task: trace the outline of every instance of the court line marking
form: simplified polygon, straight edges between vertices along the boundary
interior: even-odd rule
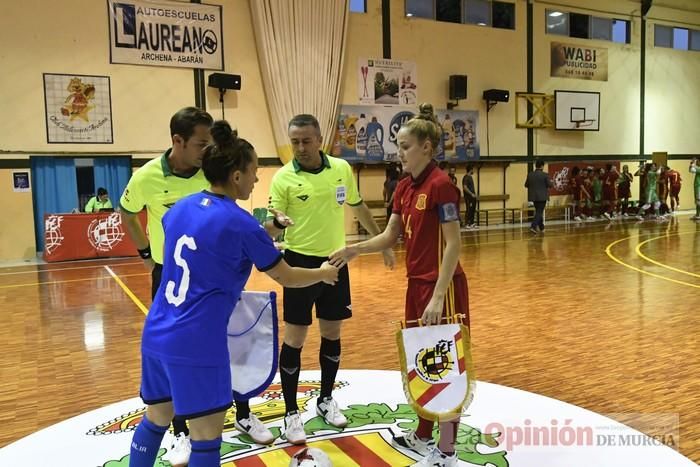
[[[148,310],[142,302],[136,296],[126,285],[114,271],[108,266],[104,264],[104,267],[111,276],[117,283],[122,289],[143,313],[143,314],[147,316]]]
[[[615,241],[607,245],[605,251],[608,257],[617,263],[632,270],[636,271],[640,273],[664,280],[683,285],[689,286],[695,288],[700,288],[700,285],[690,283],[670,278],[643,270],[624,262],[615,256],[611,251],[614,246],[621,242],[629,240],[637,236],[633,235]]]
[[[645,260],[660,267],[684,274],[694,277],[700,278],[700,274],[698,274],[685,270],[679,269],[674,267],[657,261],[647,256],[643,253],[641,251],[642,246],[652,241],[673,236],[685,235],[687,234],[696,233],[696,231],[691,231],[687,232],[680,232],[656,237],[648,239],[638,244],[635,250],[636,254]]]
[[[23,274],[40,273],[45,273],[57,271],[77,270],[86,269],[91,269],[100,268],[104,265],[94,265],[92,266],[85,266],[65,268],[60,268],[37,270],[38,269],[31,270],[0,273],[0,276],[17,275]],[[142,264],[142,262],[132,262],[128,263],[121,263],[113,264],[113,266],[117,266],[136,265]],[[36,266],[41,266],[45,264],[37,264]],[[28,266],[20,266],[23,267],[30,267]]]
[[[99,276],[97,277],[93,277],[77,279],[57,281],[53,281],[37,282],[17,284],[5,285],[0,285],[0,289],[32,286],[45,285],[58,284],[78,282],[88,281],[92,281],[103,278],[105,278],[108,276]],[[129,274],[123,275],[120,277],[129,277],[150,275],[150,273],[136,273],[134,274]]]

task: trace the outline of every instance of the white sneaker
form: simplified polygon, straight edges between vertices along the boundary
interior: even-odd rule
[[[448,456],[442,453],[439,449],[435,448],[429,455],[419,462],[412,465],[412,467],[456,467],[458,459],[457,458],[456,451],[452,456]]]
[[[241,432],[249,435],[255,443],[263,445],[270,445],[274,440],[274,436],[270,430],[257,418],[257,416],[251,413],[248,419],[236,420],[235,424],[235,428]]]
[[[578,222],[582,221],[582,218],[580,216],[576,216],[575,215],[574,220]]]
[[[411,430],[411,431],[406,432],[401,436],[393,437],[392,444],[397,447],[410,450],[422,456],[429,456],[436,447],[436,443],[432,438],[428,440],[424,440],[418,437],[415,431]]]
[[[165,460],[169,461],[172,467],[183,467],[187,465],[189,461],[191,452],[191,446],[190,437],[180,432],[173,440],[170,450],[162,458]]]
[[[331,425],[338,428],[344,428],[347,424],[347,418],[343,415],[334,399],[329,397],[321,401],[317,401],[317,414],[325,419],[326,422]]]
[[[306,436],[301,419],[298,411],[294,411],[285,416],[285,437],[289,443],[296,445],[301,445],[306,443]]]
[[[606,219],[611,220],[611,217],[609,213],[607,212],[606,211],[603,215]]]

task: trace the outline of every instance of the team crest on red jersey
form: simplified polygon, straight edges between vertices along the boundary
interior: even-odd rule
[[[426,209],[427,199],[427,195],[425,194],[419,194],[418,198],[417,199],[415,208],[418,210],[424,210]]]

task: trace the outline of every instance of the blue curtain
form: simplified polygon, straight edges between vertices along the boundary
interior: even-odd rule
[[[97,156],[93,159],[94,163],[94,170],[95,192],[100,187],[105,188],[108,192],[109,197],[115,209],[118,207],[120,198],[132,174],[130,157],[107,157]]]
[[[74,158],[48,157],[31,157],[31,166],[35,223],[35,231],[37,251],[43,251],[44,241],[44,213],[67,213],[79,207],[76,171]]]

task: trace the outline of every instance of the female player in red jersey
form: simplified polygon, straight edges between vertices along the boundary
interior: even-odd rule
[[[331,255],[331,264],[339,265],[350,260],[362,253],[377,252],[392,247],[402,234],[406,248],[406,265],[408,280],[406,299],[405,318],[408,326],[416,326],[420,320],[425,325],[438,324],[442,318],[463,314],[465,325],[469,326],[469,312],[467,279],[458,261],[460,250],[459,207],[460,192],[444,172],[438,169],[433,157],[443,133],[430,104],[421,104],[419,115],[408,121],[400,130],[397,137],[400,158],[404,171],[410,175],[400,181],[395,191],[392,212],[388,225],[383,233],[369,240],[346,247]],[[418,428],[393,439],[396,444],[426,457],[414,466],[456,466],[455,442],[459,420],[441,421],[439,448],[432,439],[433,421],[420,418]]]

